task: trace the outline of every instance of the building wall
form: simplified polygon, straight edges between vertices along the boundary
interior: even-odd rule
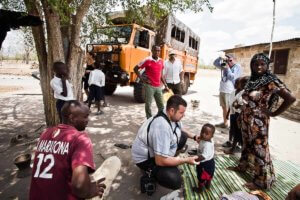
[[[277,75],[286,85],[290,89],[292,93],[296,98],[297,100],[289,110],[292,111],[296,109],[300,113],[300,46],[299,42],[281,42],[281,43],[273,45],[273,50],[284,49],[289,49],[288,63],[287,68],[287,73],[284,75]],[[260,52],[268,51],[269,46],[263,45],[253,45],[255,46],[244,47],[224,51],[227,53],[232,53],[236,56],[238,64],[239,62],[243,69],[243,75],[250,75],[250,61],[253,55],[257,53],[262,53]],[[300,120],[300,114],[299,118]]]

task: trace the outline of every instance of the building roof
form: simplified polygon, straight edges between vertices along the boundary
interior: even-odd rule
[[[261,43],[249,45],[241,46],[233,48],[221,50],[222,51],[228,51],[232,50],[245,48],[253,46],[268,45],[269,45],[269,42],[265,42],[267,43]],[[300,38],[298,37],[296,38],[287,39],[285,40],[273,41],[273,44],[277,44],[285,42],[296,41],[300,41]]]

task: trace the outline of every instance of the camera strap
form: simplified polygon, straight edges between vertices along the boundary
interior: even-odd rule
[[[177,136],[176,129],[181,127],[179,125],[176,121],[175,123],[176,125],[174,129],[174,131],[171,124],[171,122],[168,117],[163,111],[160,111],[156,114],[158,115],[155,115],[149,124],[147,128],[147,144],[148,148],[150,144],[149,143],[149,136],[148,138],[150,127],[152,123],[156,118],[161,116],[162,117],[168,122],[170,126],[172,131],[173,131],[173,134],[175,134],[177,141],[177,146],[179,145],[178,134]],[[152,158],[150,156],[149,148],[148,150],[148,159]]]

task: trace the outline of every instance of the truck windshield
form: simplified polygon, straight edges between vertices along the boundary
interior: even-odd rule
[[[112,27],[108,27],[102,28],[98,30],[98,34],[100,34],[100,39],[99,43],[102,44],[118,44],[122,43],[123,44],[127,44],[129,41],[131,34],[132,30],[132,26],[114,26]]]

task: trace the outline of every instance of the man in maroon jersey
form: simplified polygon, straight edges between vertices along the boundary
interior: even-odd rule
[[[145,91],[145,110],[147,119],[151,117],[152,115],[151,111],[151,107],[153,96],[155,100],[158,108],[158,111],[162,111],[164,107],[162,94],[161,83],[162,82],[167,90],[169,89],[163,77],[163,75],[162,71],[164,67],[163,60],[159,57],[161,50],[159,46],[153,46],[152,49],[152,56],[147,57],[147,58],[142,61],[136,66],[135,65],[134,71],[140,79],[144,85]],[[145,69],[145,71],[142,76],[139,70],[142,70]]]
[[[33,167],[30,191],[30,200],[52,199],[59,200],[69,200],[85,198],[90,198],[96,196],[102,196],[106,185],[103,184],[104,178],[92,183],[88,174],[95,171],[95,165],[93,161],[93,151],[91,141],[86,132],[83,132],[88,123],[89,110],[87,106],[77,100],[73,100],[65,103],[62,109],[62,120],[63,124],[47,129],[43,132],[37,145]]]

